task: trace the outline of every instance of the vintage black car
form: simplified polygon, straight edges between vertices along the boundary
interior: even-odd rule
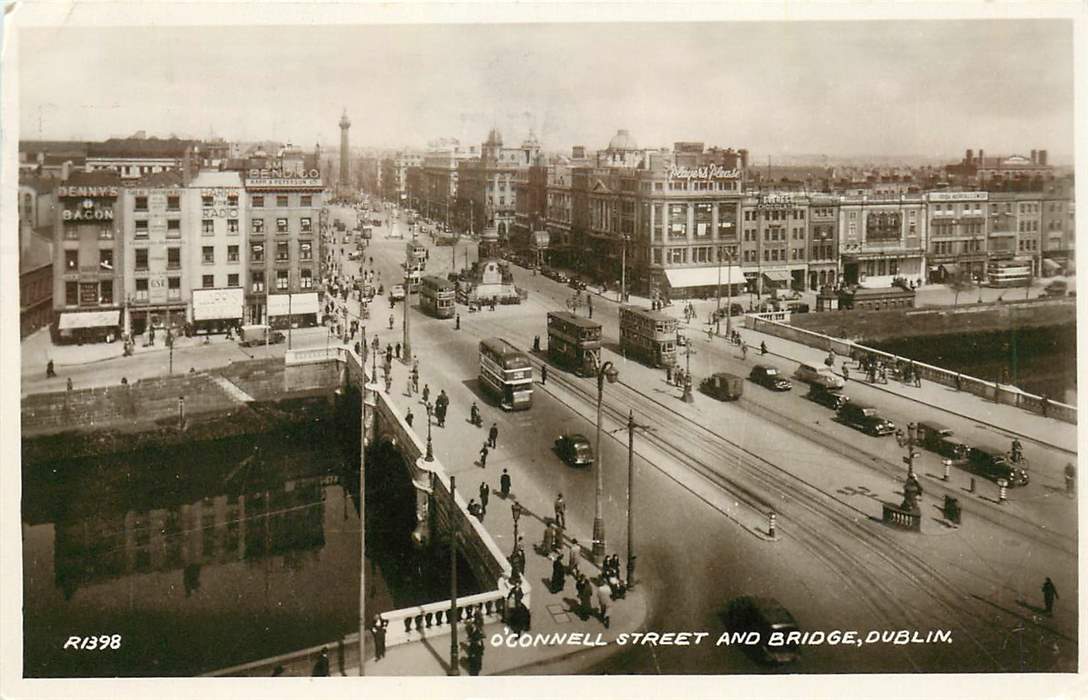
[[[965,462],[969,449],[968,445],[954,436],[951,429],[941,424],[929,421],[917,423],[916,430],[917,443],[922,447],[952,461],[957,464]]]
[[[800,657],[800,650],[796,640],[789,640],[790,633],[799,631],[798,623],[789,611],[774,598],[765,597],[743,596],[730,601],[723,617],[729,633],[745,634],[754,633],[758,636],[758,643],[742,646],[758,662],[769,664],[783,664],[795,661]]]
[[[849,401],[849,398],[836,389],[830,388],[820,384],[811,384],[809,390],[805,396],[808,399],[825,406],[834,410],[838,410]]]
[[[736,375],[720,371],[701,381],[700,388],[703,393],[722,401],[730,401],[739,399],[743,394],[743,379]]]
[[[838,409],[838,417],[844,423],[870,435],[881,436],[894,433],[896,429],[895,424],[877,413],[876,409],[870,406],[852,401],[848,402]]]
[[[995,482],[1003,478],[1010,487],[1024,486],[1029,483],[1030,477],[1027,470],[1010,462],[1006,453],[998,448],[973,446],[968,450],[966,468],[971,471]]]
[[[555,449],[561,459],[573,466],[591,466],[594,461],[593,450],[588,439],[582,434],[565,434],[559,436],[555,442]]]
[[[776,391],[788,391],[792,389],[792,384],[780,374],[777,368],[765,365],[755,365],[749,375],[749,380],[766,388]]]

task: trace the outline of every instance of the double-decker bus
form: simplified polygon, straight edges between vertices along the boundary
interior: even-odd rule
[[[406,242],[406,265],[409,269],[418,270],[424,270],[428,255],[427,248],[422,244],[414,240]]]
[[[589,319],[579,317],[568,311],[548,312],[547,318],[548,330],[548,355],[558,365],[576,373],[581,376],[593,376],[598,365],[601,342],[601,324]]]
[[[479,377],[482,387],[496,398],[504,410],[523,410],[531,407],[533,378],[532,367],[527,355],[502,338],[489,338],[481,341],[479,346],[480,364]]]
[[[620,310],[620,346],[626,356],[638,359],[654,367],[666,367],[675,366],[678,321],[661,311],[650,310],[643,307],[623,306]]]
[[[1002,261],[1000,262],[992,263],[987,272],[988,286],[995,287],[1005,287],[1026,286],[1031,283],[1032,275],[1032,263],[1028,261]]]
[[[454,284],[446,279],[435,276],[424,276],[421,282],[420,289],[420,306],[426,312],[438,318],[452,318],[455,314],[455,304],[456,288]]]

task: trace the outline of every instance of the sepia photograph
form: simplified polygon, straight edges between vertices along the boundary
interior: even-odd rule
[[[375,695],[522,697],[534,692],[623,697],[732,694],[749,682],[752,697],[1071,697],[1080,692],[1078,354],[1076,178],[1083,139],[1084,6],[851,4],[696,6],[642,3],[616,6],[81,2],[7,4],[3,40],[2,448],[4,697],[165,697],[164,693],[323,697]],[[510,690],[482,676],[525,677]]]

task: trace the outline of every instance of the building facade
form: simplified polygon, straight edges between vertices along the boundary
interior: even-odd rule
[[[188,267],[191,294],[189,320],[195,330],[220,330],[243,321],[244,283],[248,276],[244,223],[247,219],[247,202],[240,172],[201,171],[189,184],[187,202],[189,209],[188,220],[195,230],[187,231],[190,241]]]
[[[509,239],[516,218],[516,193],[514,184],[520,170],[535,164],[540,153],[540,145],[531,131],[520,147],[510,148],[504,147],[501,133],[496,129],[492,129],[480,149],[480,157],[458,162],[458,180],[456,186],[457,207],[460,226],[466,230],[476,231],[493,228],[501,244]]]
[[[987,256],[987,226],[990,219],[989,193],[982,191],[963,192],[929,192],[924,198],[927,203],[926,215],[929,227],[927,247],[928,280],[935,282],[949,282],[958,278],[966,280],[981,279],[985,276]]]

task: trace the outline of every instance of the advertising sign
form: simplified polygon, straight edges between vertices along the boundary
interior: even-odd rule
[[[273,294],[268,297],[268,313],[273,316],[280,316],[304,314],[318,313],[319,309],[318,296],[317,291],[308,293],[284,294]]]
[[[927,195],[930,202],[974,201],[987,201],[989,192],[932,192]]]
[[[239,319],[243,317],[244,297],[244,289],[239,288],[205,289],[192,290],[193,317],[193,321],[227,319]]]

